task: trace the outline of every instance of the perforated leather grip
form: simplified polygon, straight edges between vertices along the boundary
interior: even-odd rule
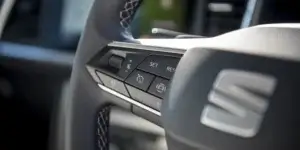
[[[104,106],[99,112],[97,118],[97,146],[99,150],[108,150],[109,148],[109,122],[110,106]],[[120,24],[123,29],[126,30],[129,28],[131,22],[134,17],[134,15],[136,11],[140,5],[142,1],[143,0],[126,0],[123,7],[120,12]]]
[[[124,9],[120,11],[120,23],[123,28],[128,28],[130,24],[130,23],[132,20],[136,11],[140,4],[141,4],[142,0],[126,0],[126,2],[124,6]]]
[[[107,150],[109,145],[108,128],[109,128],[108,124],[109,110],[106,106],[112,103],[126,107],[130,110],[130,105],[122,101],[117,101],[116,98],[102,91],[101,91],[88,72],[85,67],[87,62],[97,53],[110,42],[115,41],[128,41],[133,40],[128,30],[127,30],[136,10],[140,4],[142,0],[95,0],[86,23],[86,26],[82,35],[76,54],[73,65],[72,74],[70,84],[70,91],[68,97],[62,100],[62,101],[58,107],[58,113],[54,121],[54,126],[51,131],[53,135],[50,140],[55,150],[92,150],[96,149]],[[98,129],[105,129],[105,132],[98,132]],[[104,119],[98,121],[98,119],[102,115]]]
[[[104,106],[99,112],[97,116],[97,127],[96,131],[97,141],[97,146],[99,150],[109,150],[109,124],[110,106]]]

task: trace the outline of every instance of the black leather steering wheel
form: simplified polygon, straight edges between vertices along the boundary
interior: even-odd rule
[[[86,27],[80,41],[74,62],[71,80],[71,88],[70,95],[61,103],[53,129],[53,149],[70,150],[91,150],[95,149],[108,150],[109,144],[108,134],[109,122],[109,112],[112,105],[120,106],[149,120],[165,128],[168,150],[187,150],[191,149],[212,150],[266,150],[299,149],[299,108],[299,96],[297,88],[300,82],[299,62],[300,54],[300,29],[298,24],[290,24],[259,26],[240,30],[211,38],[193,39],[147,40],[134,40],[127,29],[135,11],[142,2],[138,0],[95,0],[87,21]],[[165,95],[161,97],[158,93],[151,91],[151,87],[139,87],[129,79],[136,73],[140,77],[142,73],[147,73],[150,80],[149,84],[159,83],[170,82],[168,88],[159,87],[163,92],[167,91]],[[143,68],[143,63],[149,60],[170,60],[177,66],[176,70],[170,66],[165,66],[171,75]],[[137,56],[142,59],[124,75],[119,72],[127,60],[126,57]],[[152,62],[152,66],[157,67],[158,65]],[[140,78],[137,82],[145,80]]]

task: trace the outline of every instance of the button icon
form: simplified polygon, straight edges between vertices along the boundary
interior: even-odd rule
[[[157,68],[158,67],[158,63],[157,62],[153,62],[151,61],[149,66],[153,68]]]
[[[127,64],[126,67],[125,73],[126,72],[128,72],[128,70],[131,70],[131,64]]]
[[[156,88],[157,92],[162,93],[164,93],[166,90],[166,85],[162,83],[160,83],[156,85]]]
[[[133,86],[142,90],[146,91],[150,85],[154,77],[155,76],[148,73],[142,71],[136,70],[126,79],[126,81],[125,82]]]
[[[176,69],[176,68],[169,66],[167,66],[166,70],[171,73],[174,73]]]
[[[144,80],[144,77],[141,75],[139,73],[136,79],[136,80],[139,84],[143,84]]]
[[[126,64],[126,68],[125,72],[129,72],[132,68],[132,62],[134,62],[130,59],[128,64]]]
[[[160,98],[163,98],[167,90],[169,85],[169,81],[165,79],[158,77],[156,77],[154,81],[152,83],[148,91],[150,93]]]

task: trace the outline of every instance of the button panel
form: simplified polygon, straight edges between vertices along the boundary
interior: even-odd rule
[[[160,109],[164,95],[168,89],[169,81],[172,77],[176,69],[178,63],[183,53],[179,52],[176,50],[149,46],[145,46],[138,44],[128,44],[126,48],[123,43],[118,47],[109,45],[101,50],[97,55],[90,60],[86,66],[87,70],[92,76],[94,80],[98,83],[100,88],[132,104],[136,109],[140,108],[148,112],[157,116],[160,116]],[[140,48],[127,48],[131,46],[135,46]]]

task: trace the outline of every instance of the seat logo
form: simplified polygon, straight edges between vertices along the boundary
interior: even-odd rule
[[[229,70],[224,70],[219,73],[214,83],[213,88],[210,92],[208,96],[209,105],[207,104],[202,112],[200,120],[202,124],[211,128],[224,132],[238,136],[246,138],[250,138],[256,135],[258,132],[265,113],[268,107],[269,103],[269,99],[273,94],[277,82],[275,78],[271,76],[265,75],[258,73],[243,71],[228,69]]]

